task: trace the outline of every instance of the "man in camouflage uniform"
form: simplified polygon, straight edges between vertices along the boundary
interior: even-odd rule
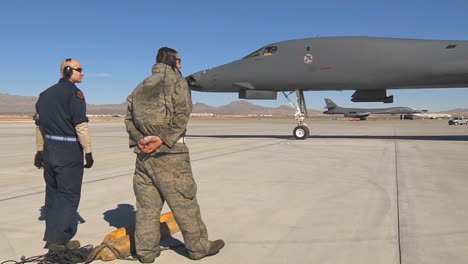
[[[137,155],[135,173],[133,183],[137,210],[136,217],[135,246],[140,262],[145,263],[152,263],[160,253],[159,241],[160,241],[159,219],[164,202],[167,201],[181,230],[190,259],[198,259],[208,256],[217,254],[224,245],[223,240],[209,241],[206,227],[202,220],[196,196],[197,187],[192,175],[189,152],[184,140],[187,124],[192,106],[190,91],[186,81],[180,74],[181,60],[178,53],[171,48],[163,47],[158,52],[155,64],[152,69],[152,74],[136,87],[132,93],[127,99],[128,106],[125,121],[130,140],[130,147],[134,147],[134,151]]]

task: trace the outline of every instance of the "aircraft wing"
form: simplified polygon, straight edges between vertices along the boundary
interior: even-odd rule
[[[357,113],[357,116],[360,117],[366,117],[370,115],[372,113],[368,112],[365,112],[361,113]]]
[[[347,117],[357,117],[361,118],[362,117],[366,117],[370,115],[372,113],[368,112],[353,112],[351,113],[345,113],[344,116]]]

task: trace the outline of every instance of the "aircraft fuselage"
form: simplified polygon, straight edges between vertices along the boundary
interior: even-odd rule
[[[188,78],[191,89],[199,91],[212,92],[239,92],[243,90],[278,91],[287,91],[300,90],[304,91],[319,90],[377,90],[396,89],[468,87],[468,41],[403,39],[371,37],[317,37],[279,42],[268,45],[256,51],[257,53],[221,66],[205,70],[192,74]]]

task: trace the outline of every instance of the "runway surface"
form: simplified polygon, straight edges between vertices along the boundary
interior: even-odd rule
[[[187,143],[190,148],[194,175],[198,185],[198,198],[210,239],[224,238],[226,246],[218,255],[200,260],[196,263],[344,263],[348,264],[403,263],[468,263],[468,126],[447,126],[447,120],[404,120],[352,121],[308,120],[312,135],[306,140],[294,140],[291,135],[295,123],[291,120],[272,120],[241,119],[237,120],[190,120]],[[46,253],[42,239],[45,224],[41,217],[41,208],[44,204],[44,184],[41,171],[32,166],[35,150],[34,123],[0,123],[0,261]],[[119,227],[134,223],[135,203],[132,185],[135,156],[128,147],[128,139],[123,122],[89,123],[95,161],[94,168],[85,171],[85,175],[79,212],[81,222],[76,238],[83,244],[99,245],[106,234]],[[173,250],[162,251],[156,263],[195,263]],[[183,242],[180,233],[173,237]]]

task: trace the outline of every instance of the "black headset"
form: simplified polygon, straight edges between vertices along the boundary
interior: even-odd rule
[[[168,49],[164,48],[163,47],[163,52],[164,52],[166,56],[165,57],[165,61],[163,63],[173,68],[176,68],[176,62],[177,58],[174,55],[170,54],[169,55]]]
[[[173,55],[169,54],[166,52],[167,57],[166,58],[165,64],[166,64],[172,67],[173,68],[177,67],[176,66],[176,62],[177,58]]]
[[[71,77],[73,74],[73,68],[70,66],[65,66],[63,69],[63,77],[66,78],[71,78]],[[72,59],[70,58],[68,58],[64,61],[69,62],[71,62]]]

